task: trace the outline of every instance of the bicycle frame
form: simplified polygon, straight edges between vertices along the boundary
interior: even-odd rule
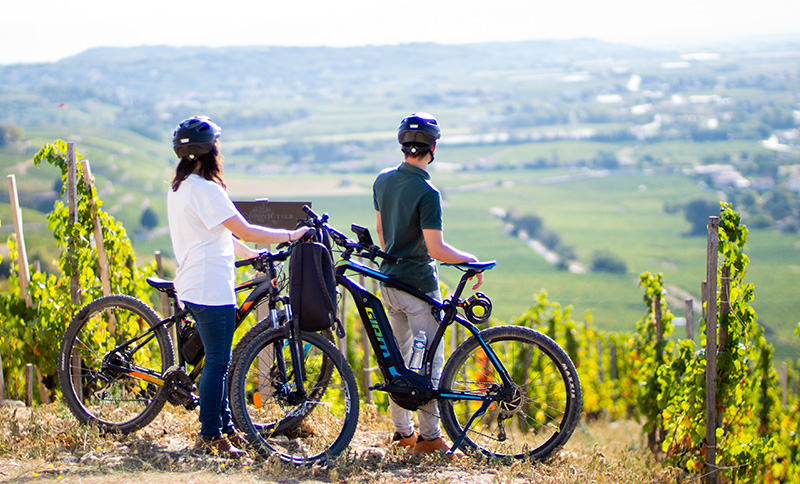
[[[172,326],[176,326],[178,366],[187,369],[187,364],[181,350],[188,339],[183,336],[185,327],[190,324],[186,319],[190,312],[187,307],[182,307],[172,281],[155,278],[148,278],[148,283],[154,288],[166,294],[169,299],[172,315],[164,319],[143,333],[118,345],[107,354],[108,367],[118,373],[146,381],[160,387],[165,386],[165,375],[156,373],[149,369],[136,367],[129,364],[116,364],[108,357],[121,354],[133,354],[155,337],[157,328],[162,327],[169,330]],[[269,301],[272,324],[277,325],[279,319],[277,302],[287,302],[288,296],[279,296],[280,290],[277,283],[278,272],[276,261],[285,260],[290,252],[281,252],[277,254],[266,253],[269,257],[266,263],[267,274],[235,285],[235,293],[251,290],[241,305],[236,308],[235,330],[239,328],[245,319],[250,314],[265,300]],[[195,383],[202,372],[204,361],[204,356],[195,365],[189,376],[190,381]],[[289,304],[283,304],[287,319],[291,321],[291,309]],[[187,392],[186,398],[197,398]]]
[[[454,322],[463,326],[477,339],[500,376],[505,388],[513,388],[513,383],[506,369],[493,350],[481,337],[480,330],[474,324],[458,315],[455,309],[468,279],[467,274],[462,278],[457,289],[450,298],[440,301],[378,271],[350,259],[347,254],[335,264],[337,282],[352,295],[368,337],[379,367],[387,383],[376,385],[370,388],[408,397],[417,402],[416,408],[408,408],[413,411],[421,404],[432,399],[443,399],[485,401],[483,411],[493,401],[502,400],[503,396],[497,390],[489,399],[484,395],[476,395],[468,392],[456,391],[445,392],[432,388],[431,377],[434,354],[442,340],[448,326]],[[398,289],[422,300],[432,306],[432,311],[440,323],[425,357],[421,374],[407,368],[395,339],[383,305],[378,298],[345,274],[348,270],[379,281],[385,285]]]

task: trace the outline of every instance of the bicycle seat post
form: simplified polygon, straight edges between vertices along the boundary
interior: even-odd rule
[[[176,291],[173,290],[168,292],[168,296],[170,300],[171,316],[175,316],[182,309],[180,303],[178,296]]]
[[[459,300],[463,291],[466,286],[468,280],[478,274],[480,272],[473,269],[467,269],[463,275],[462,275],[457,287],[453,294],[452,299],[453,303],[458,303]]]

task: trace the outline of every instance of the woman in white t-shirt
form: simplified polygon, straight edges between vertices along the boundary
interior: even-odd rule
[[[174,150],[180,159],[168,195],[168,218],[174,254],[178,265],[174,283],[180,299],[194,315],[205,350],[205,362],[199,390],[201,428],[195,447],[206,451],[232,457],[243,456],[244,439],[235,432],[228,404],[226,375],[230,362],[236,310],[234,261],[236,256],[243,258],[255,257],[258,253],[231,235],[248,242],[271,244],[297,240],[310,229],[305,227],[292,231],[268,228],[249,224],[234,206],[227,193],[222,174],[222,158],[219,151],[221,128],[208,117],[198,116],[182,121],[173,134]]]

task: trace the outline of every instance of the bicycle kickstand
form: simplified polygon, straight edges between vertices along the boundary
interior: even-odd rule
[[[491,400],[484,400],[482,405],[470,419],[465,426],[461,434],[455,441],[450,449],[446,453],[446,455],[453,455],[454,453],[464,441],[466,434],[476,418],[484,415],[493,401]]]

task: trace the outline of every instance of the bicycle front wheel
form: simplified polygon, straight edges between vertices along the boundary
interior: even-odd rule
[[[163,326],[157,326],[161,320],[152,308],[138,299],[124,295],[110,295],[96,300],[83,307],[70,323],[62,340],[58,359],[57,372],[64,399],[68,407],[82,424],[95,423],[104,431],[126,434],[142,428],[149,424],[161,410],[166,400],[162,377],[165,370],[175,363],[170,336]]]
[[[282,310],[278,312],[278,324],[274,323],[272,316],[268,316],[261,320],[243,335],[232,351],[232,356],[227,375],[229,402],[232,402],[232,387],[233,375],[236,365],[244,350],[252,341],[256,337],[260,334],[276,327],[285,325],[287,321],[285,312]],[[318,398],[324,391],[333,369],[332,363],[326,359],[324,364],[326,365],[318,375],[320,379],[314,386],[314,392],[309,396],[312,400]],[[280,431],[284,431],[289,425],[297,425],[303,418],[299,417],[293,421],[288,420],[282,424]],[[327,339],[335,344],[333,333],[329,330],[319,332]],[[232,418],[237,429],[241,429],[242,425],[237,416],[232,411]]]
[[[510,388],[504,385],[497,370],[477,338],[473,336],[459,346],[444,366],[439,388],[443,394],[462,392],[466,397],[461,399],[439,399],[439,406],[445,430],[454,441],[460,437],[468,423],[483,405],[483,398],[493,395],[503,395],[502,399],[491,403],[482,416],[477,416],[468,428],[462,446],[465,451],[479,451],[488,456],[539,459],[543,459],[568,441],[579,421],[582,405],[582,396],[578,376],[573,364],[563,349],[547,336],[528,328],[517,326],[501,326],[481,331],[480,336],[493,351],[511,379]]]
[[[231,411],[255,449],[265,457],[275,453],[284,461],[296,464],[309,464],[322,463],[344,451],[353,438],[358,420],[358,389],[351,369],[341,353],[324,336],[317,333],[302,333],[302,353],[304,368],[303,383],[305,392],[299,392],[286,328],[275,328],[257,336],[240,355],[233,373],[231,396]]]

